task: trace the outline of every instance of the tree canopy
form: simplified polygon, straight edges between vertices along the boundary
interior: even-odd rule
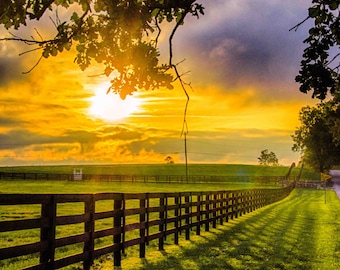
[[[293,151],[299,151],[302,155],[303,162],[312,167],[315,171],[322,172],[326,172],[332,168],[332,166],[339,164],[340,160],[340,127],[339,123],[340,115],[340,109],[339,104],[333,100],[321,103],[314,107],[307,106],[301,109],[299,118],[302,125],[297,129],[292,137],[294,142]]]
[[[309,30],[309,37],[303,41],[307,46],[303,54],[299,73],[296,77],[296,82],[300,83],[300,91],[304,93],[312,91],[312,96],[321,100],[324,100],[329,93],[332,95],[339,92],[340,83],[339,82],[340,77],[339,72],[340,64],[339,62],[340,54],[339,50],[340,46],[340,19],[339,12],[340,0],[312,0],[313,5],[308,10],[308,17],[290,30],[296,29],[307,20],[313,20],[314,24]]]
[[[277,158],[275,153],[271,151],[270,153],[268,149],[264,149],[266,150],[262,150],[260,156],[259,155],[258,160],[260,165],[267,165],[265,166],[274,165],[272,166],[278,165],[278,158]]]
[[[139,89],[155,89],[161,87],[172,88],[172,82],[179,77],[176,67],[172,62],[172,41],[177,28],[184,24],[184,19],[188,14],[197,17],[204,14],[204,7],[195,0],[15,0],[0,0],[0,25],[4,25],[6,29],[18,29],[22,26],[26,26],[29,21],[42,19],[50,11],[56,13],[53,22],[57,34],[52,38],[44,39],[37,28],[35,36],[28,39],[14,35],[0,40],[13,40],[36,46],[33,50],[40,49],[42,58],[47,58],[51,56],[56,56],[64,50],[70,50],[74,45],[76,52],[75,61],[83,71],[95,61],[103,65],[103,73],[111,79],[111,86],[109,90],[120,94],[123,99],[128,95]],[[160,63],[158,44],[158,39],[165,23],[170,23],[173,27],[168,35],[169,45],[169,59],[164,63]],[[57,13],[60,7],[67,8],[72,8],[73,12],[70,17],[62,21]],[[174,75],[170,70],[175,69]]]

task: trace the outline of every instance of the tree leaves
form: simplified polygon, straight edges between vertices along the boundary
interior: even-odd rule
[[[318,172],[324,172],[340,162],[340,133],[338,129],[340,114],[340,108],[339,104],[335,99],[327,102],[323,102],[314,107],[307,106],[301,109],[299,119],[301,124],[292,137],[294,142],[292,150],[296,152],[300,152],[303,156],[303,160]]]
[[[42,18],[48,9],[54,9],[60,6],[65,8],[74,7],[75,3],[78,7],[66,21],[61,22],[57,20],[56,25],[57,35],[51,40],[28,40],[17,38],[13,39],[42,47],[42,57],[47,58],[51,56],[56,56],[65,49],[70,50],[72,45],[76,45],[76,55],[74,60],[79,66],[82,71],[88,68],[94,61],[103,65],[103,72],[108,78],[113,76],[111,90],[118,93],[123,98],[139,89],[155,89],[163,86],[171,89],[174,78],[170,71],[172,67],[172,48],[169,49],[169,63],[159,63],[159,51],[157,47],[157,39],[161,30],[160,26],[163,21],[176,23],[173,34],[179,25],[184,24],[184,17],[188,14],[197,17],[204,14],[204,8],[194,0],[173,1],[169,0],[18,0],[13,3],[9,0],[0,0],[0,23],[7,28],[13,27],[17,29],[29,20]]]
[[[312,97],[324,100],[328,94],[334,95],[340,91],[339,86],[339,81],[340,77],[339,73],[340,63],[335,61],[338,60],[340,55],[339,51],[340,47],[340,31],[339,12],[340,0],[313,0],[314,5],[308,9],[309,18],[314,19],[314,26],[309,29],[309,37],[304,41],[308,46],[304,51],[299,73],[295,78],[296,82],[300,83],[300,91],[304,93],[313,92]],[[298,25],[294,28],[297,29]]]
[[[270,165],[274,166],[278,165],[278,160],[275,153],[271,151],[270,153],[268,149],[264,149],[266,150],[262,150],[261,153],[260,157],[258,157],[259,163],[261,165],[269,166]]]

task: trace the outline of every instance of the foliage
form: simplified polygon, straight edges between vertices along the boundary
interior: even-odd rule
[[[259,164],[262,165],[271,165],[275,166],[278,165],[278,160],[274,152],[269,152],[268,149],[266,149],[261,151],[261,155],[258,158]]]
[[[304,93],[311,91],[313,92],[312,96],[322,100],[326,98],[328,92],[333,95],[339,92],[339,78],[340,80],[339,70],[340,66],[339,61],[336,63],[340,55],[339,51],[340,45],[340,27],[339,10],[340,0],[312,0],[313,6],[308,9],[308,17],[303,21],[291,29],[297,30],[300,25],[309,19],[314,20],[314,26],[309,29],[309,37],[303,41],[309,46],[304,51],[299,73],[296,77],[296,82],[300,82],[300,91]]]
[[[174,164],[174,160],[171,156],[167,156],[165,159],[166,163],[169,164]]]
[[[303,160],[315,170],[319,172],[325,172],[332,168],[332,166],[337,164],[340,162],[340,158],[339,123],[340,110],[339,103],[333,100],[321,103],[320,103],[315,107],[306,106],[300,112],[299,118],[302,125],[297,129],[292,137],[294,142],[293,151],[298,151],[303,155]]]
[[[177,70],[175,78],[169,71],[175,67],[172,63],[172,39],[178,27],[183,25],[185,16],[189,14],[198,18],[200,14],[204,14],[204,7],[193,0],[172,1],[168,0],[41,0],[2,0],[0,4],[0,23],[7,29],[18,29],[22,26],[26,26],[29,21],[42,19],[44,16],[48,16],[47,11],[56,12],[54,23],[57,34],[51,39],[43,39],[37,30],[38,38],[24,39],[16,36],[0,39],[20,41],[30,45],[34,45],[42,51],[42,57],[47,58],[51,56],[56,56],[64,50],[70,50],[75,44],[76,52],[75,61],[83,71],[95,61],[103,65],[103,73],[107,76],[114,76],[110,90],[120,94],[123,99],[128,95],[139,89],[155,89],[161,87],[172,88],[172,82],[179,77]],[[158,39],[161,32],[161,26],[165,23],[175,23],[169,37],[169,63],[160,64],[159,60]],[[67,20],[61,21],[58,15],[58,8],[73,9],[73,13]]]

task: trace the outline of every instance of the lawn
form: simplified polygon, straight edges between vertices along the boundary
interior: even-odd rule
[[[165,245],[165,251],[161,252],[155,251],[147,252],[146,260],[128,256],[122,261],[122,270],[147,269],[151,270],[162,269],[186,269],[190,270],[233,269],[320,269],[335,270],[340,269],[340,221],[339,217],[340,209],[340,202],[333,191],[327,191],[327,203],[324,202],[324,192],[321,190],[295,189],[290,196],[280,202],[268,206],[229,222],[208,232],[203,232],[201,236],[192,236],[190,241],[180,240],[180,246],[170,245]],[[112,269],[112,262],[110,258],[102,262],[97,262],[95,269]]]

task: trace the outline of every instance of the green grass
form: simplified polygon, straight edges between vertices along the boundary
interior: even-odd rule
[[[233,182],[217,184],[195,184],[165,183],[152,183],[130,182],[108,182],[86,181],[52,181],[38,180],[34,181],[18,180],[0,180],[0,193],[27,193],[31,194],[46,193],[51,193],[68,194],[112,192],[118,193],[122,192],[127,193],[133,193],[140,192],[138,193],[153,192],[175,192],[198,191],[207,191],[245,189],[258,187],[269,187],[267,186],[261,186],[248,182]]]
[[[61,166],[31,166],[9,167],[0,167],[0,171],[7,172],[20,172],[49,173],[72,174],[74,168],[82,168],[84,174],[96,174],[147,175],[185,175],[186,171],[185,164],[115,164],[113,165],[101,165]],[[188,164],[188,171],[190,175],[203,175],[226,176],[285,176],[290,168],[286,166],[271,166],[249,165],[227,164]],[[319,180],[319,174],[314,173],[304,168],[301,178],[305,180]],[[291,175],[296,176],[299,174],[300,168],[295,167],[292,171]]]
[[[201,236],[192,236],[190,242],[180,238],[180,246],[167,244],[162,252],[153,250],[147,253],[147,257],[143,259],[129,256],[122,261],[122,269],[146,269],[150,270],[163,269],[188,269],[193,270],[230,269],[304,269],[308,270],[319,269],[335,270],[340,269],[340,202],[333,191],[327,191],[327,204],[324,203],[324,192],[320,190],[296,189],[291,195],[282,201],[263,208],[217,227],[209,232],[202,232]],[[105,260],[101,262],[97,262],[96,269],[112,269],[112,260]]]
[[[31,194],[46,193],[72,194],[87,193],[114,192],[136,193],[157,192],[174,192],[197,191],[229,190],[234,189],[247,189],[257,187],[254,183],[245,182],[222,184],[189,184],[145,183],[132,183],[84,181],[68,181],[16,180],[0,180],[0,193],[27,193]],[[19,220],[39,217],[41,209],[39,205],[12,205],[8,206],[0,206],[0,221],[11,220]],[[32,243],[39,242],[39,229],[34,229],[20,231],[0,233],[0,247],[9,247]],[[38,256],[26,256],[2,261],[0,259],[0,269],[17,270],[38,263]],[[66,203],[64,204],[58,204],[57,211],[58,216],[73,214],[84,214],[84,203]],[[57,238],[75,235],[84,232],[84,224],[77,224],[73,225],[57,226]],[[75,245],[57,249],[56,258],[61,258],[81,251],[81,245]],[[112,210],[112,201],[102,201],[96,203],[96,207],[97,211]],[[107,228],[112,225],[112,219],[105,219],[96,222],[96,230]],[[98,247],[112,243],[112,237],[107,237],[97,241]],[[138,207],[139,201],[135,200],[130,200],[125,207],[132,208]],[[138,238],[138,231],[136,230],[126,234],[127,239]],[[139,221],[139,216],[135,215],[128,218],[127,222],[133,223]],[[132,248],[133,256],[138,256],[138,252],[136,248]],[[157,243],[152,243],[151,247],[156,250]]]

